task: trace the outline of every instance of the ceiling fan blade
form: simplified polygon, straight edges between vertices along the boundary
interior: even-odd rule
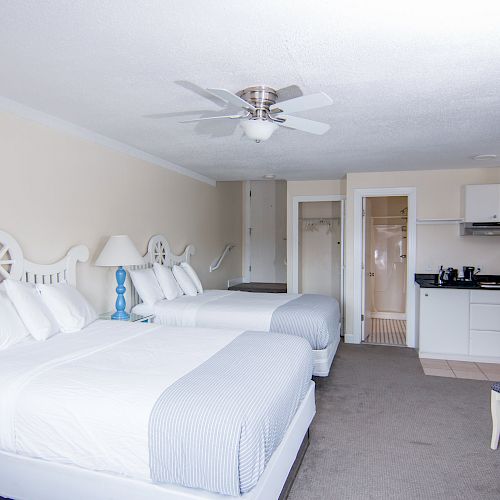
[[[161,119],[175,117],[187,116],[213,113],[215,110],[194,110],[192,111],[183,111],[177,112],[161,113],[157,113],[142,115],[143,118],[156,119]]]
[[[244,118],[247,116],[243,115],[227,115],[223,116],[215,116],[205,117],[194,119],[181,121],[178,123],[187,123],[203,121],[207,120],[222,119],[237,119]]]
[[[219,97],[207,92],[207,90],[199,86],[192,82],[184,80],[178,80],[173,82],[174,83],[204,98],[209,100],[218,106],[223,107],[227,103]]]
[[[330,129],[330,125],[325,123],[320,122],[297,117],[293,116],[285,115],[280,114],[279,117],[285,119],[285,122],[279,123],[278,124],[285,127],[306,132],[311,133],[317,135],[322,135]]]
[[[238,107],[253,111],[256,109],[254,106],[243,99],[227,90],[223,89],[207,89],[211,94],[222,99],[228,103]]]
[[[278,97],[276,103],[276,104],[283,101],[292,99],[303,96],[303,93],[298,85],[291,85],[277,90]]]
[[[326,94],[322,92],[314,94],[311,94],[280,102],[274,105],[270,112],[277,112],[292,113],[314,109],[324,107],[333,104],[333,100]]]

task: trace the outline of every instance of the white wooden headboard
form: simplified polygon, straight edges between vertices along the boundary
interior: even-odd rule
[[[79,261],[84,262],[88,260],[89,256],[89,249],[83,245],[73,246],[62,259],[52,264],[40,264],[34,263],[24,258],[23,253],[20,246],[13,236],[6,232],[0,230],[0,281],[7,278],[18,280],[25,282],[51,284],[64,281],[76,287],[76,266]]]
[[[147,252],[143,257],[144,261],[143,265],[130,266],[130,269],[142,269],[151,268],[155,262],[171,267],[171,266],[185,262],[190,262],[191,256],[195,254],[195,247],[191,244],[187,246],[183,252],[179,255],[172,253],[170,246],[166,238],[161,235],[155,235],[149,238]],[[131,280],[130,281],[131,308],[142,302]]]

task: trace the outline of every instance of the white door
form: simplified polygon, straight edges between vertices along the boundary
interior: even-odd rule
[[[276,244],[277,235],[276,218],[276,188],[275,181],[251,181],[250,186],[250,279],[253,282],[261,282],[276,283],[276,269],[275,265],[277,245]]]

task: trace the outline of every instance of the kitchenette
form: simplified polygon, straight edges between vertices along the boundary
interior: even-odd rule
[[[419,356],[423,358],[500,363],[500,275],[491,275],[483,274],[472,266],[464,266],[459,269],[441,267],[436,274],[415,274],[415,282],[417,286],[416,303]],[[464,238],[498,238],[500,254],[500,184],[464,186],[464,220],[459,225],[460,236]]]

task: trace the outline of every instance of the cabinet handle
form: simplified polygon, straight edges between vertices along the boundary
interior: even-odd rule
[[[428,297],[428,293],[423,294],[426,296],[424,297]]]
[[[495,213],[493,216],[493,219],[496,219],[497,217],[497,216]]]

